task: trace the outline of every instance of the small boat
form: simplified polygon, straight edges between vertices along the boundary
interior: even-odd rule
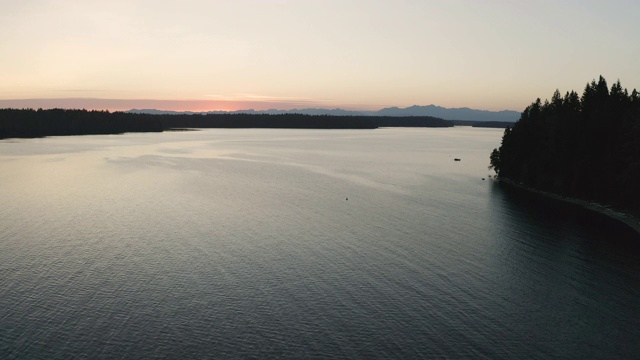
[[[461,161],[461,159],[459,158],[454,158],[454,161]]]

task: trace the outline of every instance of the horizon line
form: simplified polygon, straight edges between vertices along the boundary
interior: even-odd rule
[[[388,108],[406,109],[413,107],[423,107],[432,106],[447,109],[468,109],[481,111],[498,112],[509,111],[522,112],[517,110],[510,109],[494,110],[471,108],[467,106],[449,107],[432,104],[424,105],[413,104],[408,106],[386,105],[338,104],[330,106],[326,104],[314,103],[307,101],[302,102],[239,100],[206,100],[184,99],[134,99],[100,98],[90,97],[92,98],[33,98],[11,99],[0,99],[0,108],[43,109],[52,109],[56,108],[69,109],[103,110],[114,111],[147,110],[185,112],[213,112],[218,111],[225,112],[248,111],[284,111],[314,109],[329,110],[341,110],[357,112],[374,112]]]

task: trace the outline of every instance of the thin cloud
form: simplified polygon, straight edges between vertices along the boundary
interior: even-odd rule
[[[286,102],[309,103],[330,103],[335,102],[335,100],[329,99],[322,99],[294,97],[278,96],[262,95],[258,94],[239,93],[239,94],[224,95],[216,94],[208,94],[203,96],[213,99],[224,101],[253,101],[276,102]]]
[[[57,90],[53,90],[56,92],[102,92],[109,91],[111,90],[95,89],[59,89]]]

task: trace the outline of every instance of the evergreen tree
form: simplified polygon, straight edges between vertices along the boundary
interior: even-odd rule
[[[562,97],[557,89],[548,102],[538,99],[524,110],[519,121],[510,129],[505,130],[500,148],[493,151],[490,156],[490,168],[494,169],[500,178],[505,178],[536,188],[577,197],[605,202],[640,211],[640,94],[634,89],[630,94],[618,81],[609,88],[604,77],[600,76],[597,82],[593,80],[585,86],[581,97],[574,91],[568,92]]]

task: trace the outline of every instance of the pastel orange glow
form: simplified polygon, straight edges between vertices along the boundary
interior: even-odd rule
[[[64,98],[60,99],[34,99],[0,100],[0,108],[31,108],[36,109],[41,108],[45,109],[60,108],[76,109],[122,111],[133,109],[150,109],[199,112],[214,111],[259,110],[280,109],[329,108],[324,103],[309,101],[270,101],[242,100],[169,100],[127,99],[106,99],[84,98]],[[368,106],[363,105],[356,109],[369,110]],[[349,105],[339,107],[345,109],[352,109]]]
[[[142,0],[81,1],[63,0],[56,1],[34,0],[7,2],[0,13],[0,107],[61,107],[119,110],[147,108],[196,111],[253,109],[336,108],[374,110],[389,106],[434,105],[492,110],[521,110],[532,101],[556,90],[581,90],[587,81],[601,74],[612,81],[619,79],[629,88],[640,87],[640,48],[638,44],[640,2],[581,1],[579,5],[569,2],[488,0],[480,2],[473,0],[344,1],[332,0],[315,1],[255,0],[218,1],[186,0],[181,2]]]

